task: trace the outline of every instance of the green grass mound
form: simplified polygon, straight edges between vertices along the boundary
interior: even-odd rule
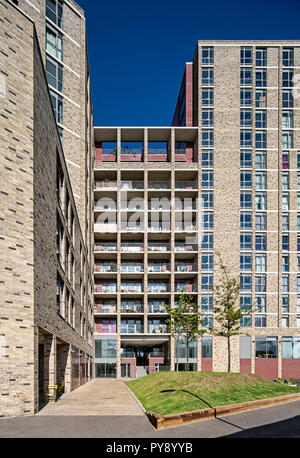
[[[275,397],[300,392],[300,388],[276,383],[265,379],[256,375],[236,373],[189,372],[162,372],[149,375],[149,376],[127,382],[126,384],[139,400],[146,410],[165,415],[209,408],[230,404],[234,404]]]

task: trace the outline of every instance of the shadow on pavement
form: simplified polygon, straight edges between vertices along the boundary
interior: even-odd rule
[[[225,438],[300,438],[300,416],[296,416],[286,420],[268,424],[258,427],[248,429],[232,434],[222,437]]]

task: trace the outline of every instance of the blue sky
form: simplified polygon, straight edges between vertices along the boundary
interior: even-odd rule
[[[197,40],[222,39],[234,40],[243,39],[300,39],[299,19],[300,15],[300,0],[253,0],[249,1],[233,0],[162,0],[140,1],[75,0],[86,11],[89,55],[95,126],[169,126],[171,122],[184,69],[185,62],[193,60]]]

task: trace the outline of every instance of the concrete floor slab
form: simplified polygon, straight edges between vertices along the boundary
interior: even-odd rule
[[[94,379],[85,385],[70,393],[64,394],[56,404],[49,404],[38,413],[39,416],[97,416],[116,415],[120,416],[124,415],[128,416],[133,415],[137,416],[144,415],[142,408],[125,385],[124,381],[115,379]]]

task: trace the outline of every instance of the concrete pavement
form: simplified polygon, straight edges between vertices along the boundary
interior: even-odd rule
[[[145,415],[137,400],[135,399],[122,380],[112,379],[95,379],[71,393],[66,393],[56,404],[49,404],[36,415],[41,416],[104,416],[108,415],[113,416],[115,415],[120,416],[140,416]]]

